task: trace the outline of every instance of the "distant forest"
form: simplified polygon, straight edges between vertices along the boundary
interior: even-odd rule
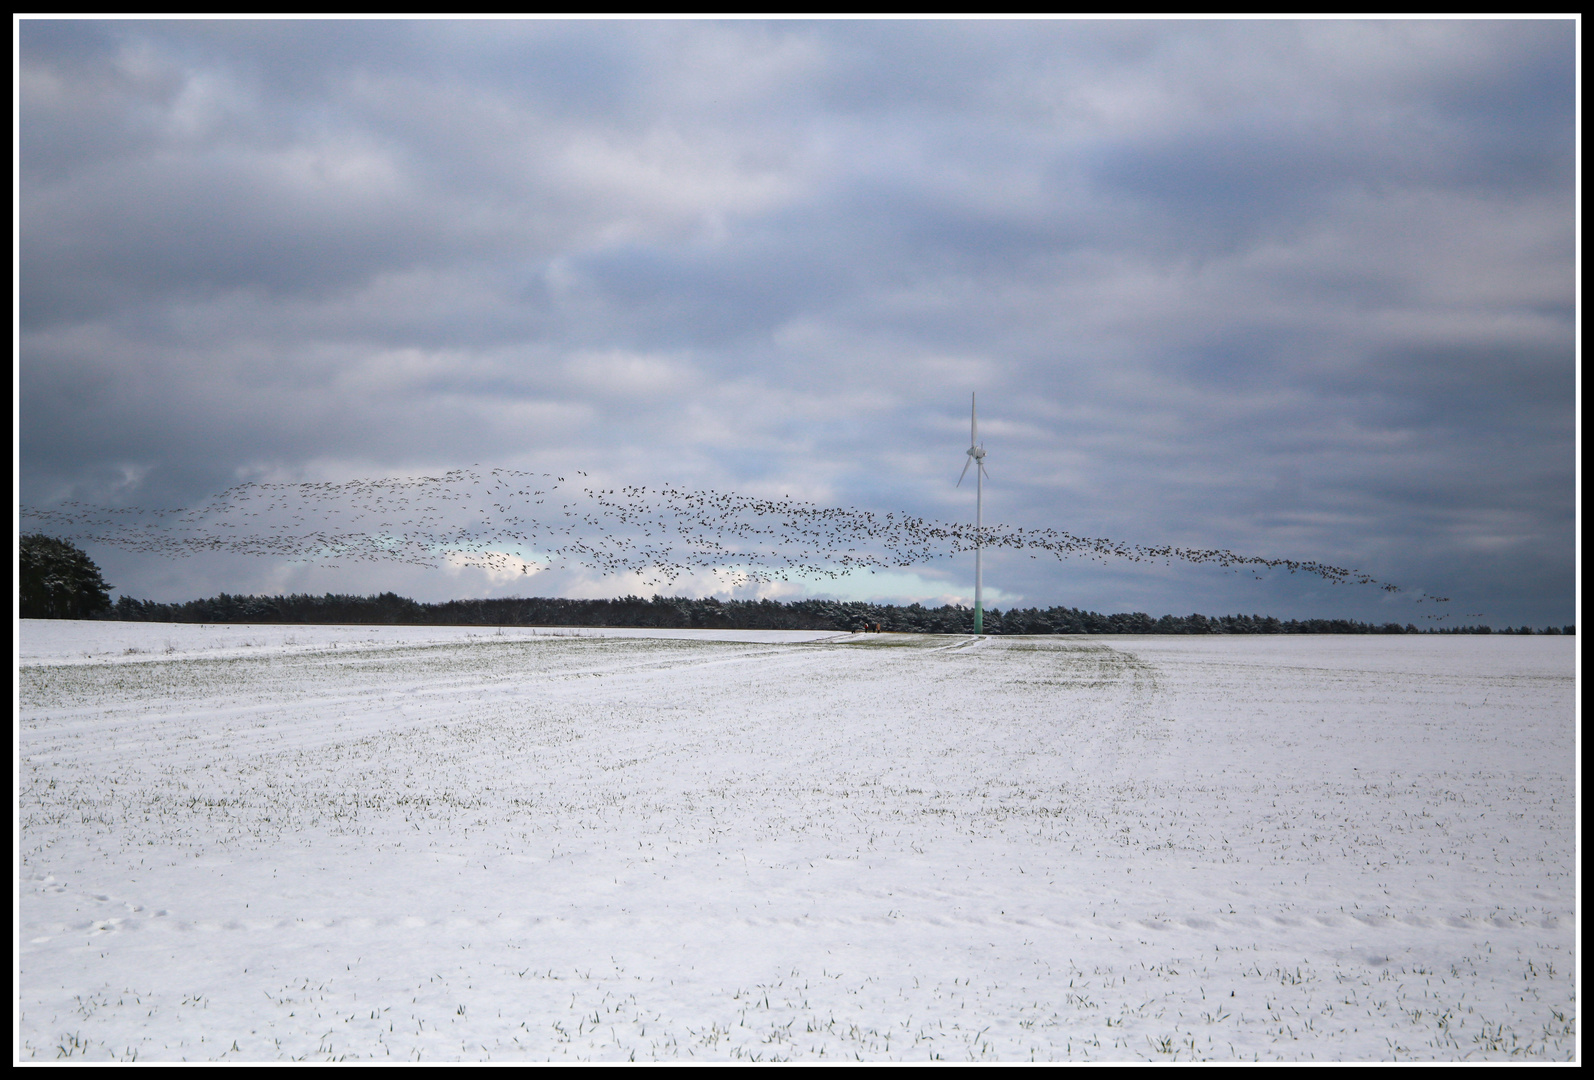
[[[376,596],[333,595],[239,596],[227,594],[177,605],[123,598],[93,618],[145,622],[534,626],[822,630],[958,634],[973,633],[973,608],[949,605],[936,608],[815,600],[780,602],[631,596],[610,600],[511,598],[421,603],[389,592]],[[1421,631],[1413,624],[1376,624],[1343,619],[1282,620],[1262,615],[1165,615],[1157,619],[1144,613],[1101,614],[1070,607],[988,609],[983,621],[986,634],[1381,634],[1446,633],[1575,634],[1575,626],[1492,630],[1488,625]]]

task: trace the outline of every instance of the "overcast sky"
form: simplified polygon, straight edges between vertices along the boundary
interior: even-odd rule
[[[600,482],[682,485],[953,519],[973,518],[973,491],[954,487],[968,446],[969,394],[977,390],[988,457],[987,522],[1341,564],[1405,586],[1400,595],[1288,575],[987,556],[987,604],[1421,621],[1423,592],[1451,597],[1451,622],[1562,624],[1575,618],[1575,24],[1569,21],[1315,22],[24,22],[20,23],[19,460],[21,502],[185,506],[242,480],[326,480],[488,467],[583,469]],[[173,601],[226,592],[393,590],[422,599],[505,594],[607,596],[644,591],[635,581],[576,569],[505,579],[475,569],[289,565],[245,557],[171,560],[94,548],[118,594]],[[972,558],[775,592],[937,603],[972,599]]]

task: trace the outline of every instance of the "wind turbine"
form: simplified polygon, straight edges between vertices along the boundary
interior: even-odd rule
[[[976,467],[977,506],[976,515],[976,557],[974,625],[974,635],[983,635],[983,623],[981,552],[982,506],[983,498],[982,479],[987,475],[984,464],[986,452],[977,435],[977,417],[975,395],[971,392],[971,444],[967,452],[968,458],[956,486],[960,486],[971,464]]]

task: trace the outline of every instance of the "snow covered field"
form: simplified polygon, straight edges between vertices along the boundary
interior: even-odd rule
[[[1576,1053],[1574,639],[1550,637],[1007,638],[342,627],[220,627],[24,621],[20,626],[19,1058],[274,1059],[1390,1059],[1573,1058]]]

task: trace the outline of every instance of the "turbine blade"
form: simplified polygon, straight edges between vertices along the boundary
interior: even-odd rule
[[[971,447],[978,444],[977,431],[977,420],[975,394],[971,392]]]
[[[966,459],[964,468],[955,487],[956,486],[960,487],[962,479],[965,478],[967,472],[970,464],[974,460],[971,456]]]

